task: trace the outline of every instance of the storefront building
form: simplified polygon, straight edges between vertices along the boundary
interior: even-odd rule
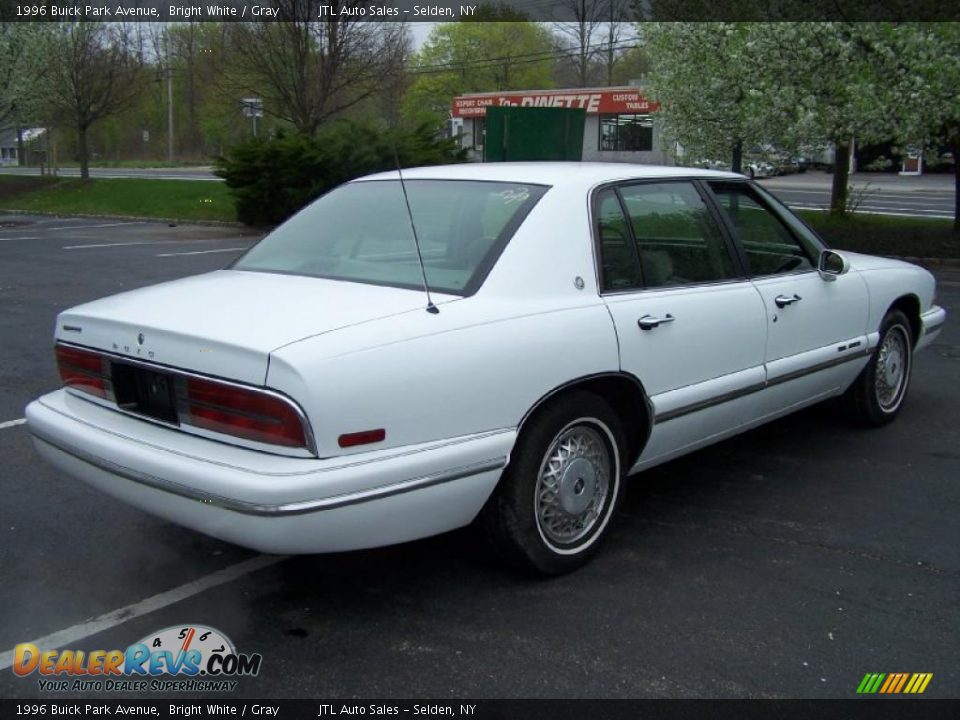
[[[672,159],[661,148],[657,131],[652,121],[652,115],[658,107],[657,103],[647,100],[636,87],[605,87],[550,90],[512,91],[501,93],[480,93],[457,96],[452,103],[452,121],[457,127],[455,133],[460,135],[462,146],[472,149],[472,160],[483,160],[486,129],[486,109],[491,106],[581,108],[586,111],[582,161],[626,162],[652,164],[673,164]]]

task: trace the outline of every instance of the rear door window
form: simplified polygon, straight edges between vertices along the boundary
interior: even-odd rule
[[[644,287],[655,288],[724,281],[737,278],[738,274],[732,255],[718,224],[694,183],[689,181],[626,185],[619,189],[636,245]]]

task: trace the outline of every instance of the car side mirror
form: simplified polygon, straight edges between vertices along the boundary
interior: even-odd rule
[[[850,266],[848,260],[841,254],[832,250],[823,250],[820,254],[818,262],[818,271],[821,278],[825,281],[835,281],[837,277],[847,272]]]

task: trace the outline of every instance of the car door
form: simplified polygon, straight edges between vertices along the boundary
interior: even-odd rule
[[[729,238],[698,180],[684,179],[636,182],[603,188],[594,195],[594,213],[603,297],[615,325],[619,342],[621,368],[639,378],[653,406],[654,421],[649,440],[634,470],[653,464],[735,431],[743,422],[741,397],[764,387],[763,365],[766,317],[760,296],[744,274]]]
[[[756,290],[762,298],[766,316],[766,338],[765,361],[767,390],[753,399],[758,420],[834,394],[851,381],[866,361],[867,339],[865,334],[868,305],[867,287],[858,273],[848,273],[825,280],[816,269],[822,243],[806,226],[768,194],[750,183],[724,180],[708,183],[732,231]]]

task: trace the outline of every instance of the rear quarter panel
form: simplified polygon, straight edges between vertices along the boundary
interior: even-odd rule
[[[491,303],[475,298],[444,305],[438,315],[413,314],[388,322],[374,322],[303,341],[277,351],[271,358],[267,384],[298,398],[311,421],[321,457],[345,453],[336,443],[341,434],[379,428],[386,429],[386,440],[375,448],[395,447],[517,426],[529,408],[545,394],[574,378],[619,369],[617,341],[606,309],[600,304],[563,307],[525,305],[523,314],[504,315],[507,308],[499,307],[501,318],[491,320]]]

